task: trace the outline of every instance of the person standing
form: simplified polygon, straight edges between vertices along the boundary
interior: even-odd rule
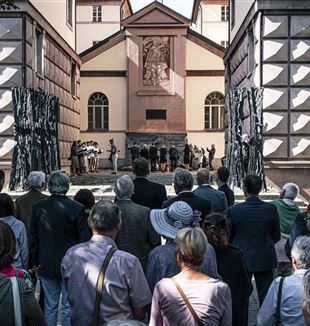
[[[191,150],[189,145],[186,141],[185,146],[183,150],[184,154],[183,160],[185,169],[189,169],[190,159],[190,154]]]
[[[102,288],[98,302],[99,303],[97,312],[98,322],[96,325],[104,325],[108,322],[115,319],[124,320],[131,319],[142,320],[145,318],[146,308],[151,302],[151,294],[140,263],[138,258],[126,252],[117,249],[115,242],[116,237],[121,228],[122,221],[119,209],[112,201],[101,200],[94,205],[89,218],[89,224],[92,229],[93,235],[91,239],[85,243],[79,244],[69,249],[62,261],[61,266],[63,281],[68,292],[69,300],[71,308],[71,317],[72,325],[77,326],[85,326],[92,325],[96,295],[96,284],[99,284],[99,276],[103,266],[104,262],[107,262],[107,268],[102,281]],[[110,260],[106,260],[110,253]]]
[[[173,172],[177,167],[177,162],[179,157],[177,148],[173,145],[172,146],[169,150],[170,167],[170,171]]]
[[[109,142],[110,146],[110,150],[107,151],[110,152],[110,156],[112,164],[112,170],[113,168],[112,174],[117,174],[117,170],[118,168],[117,164],[118,156],[118,150],[114,142],[114,139],[110,139]]]
[[[135,203],[147,207],[151,209],[159,209],[162,205],[165,200],[167,200],[167,194],[165,186],[156,182],[148,180],[149,171],[149,167],[148,163],[144,158],[140,157],[141,158],[136,159],[134,163],[133,172],[136,178],[133,180],[134,186],[134,193],[130,199]]]
[[[274,245],[279,241],[281,236],[280,229],[279,217],[276,206],[270,203],[267,203],[259,199],[259,194],[262,188],[262,181],[260,177],[255,175],[248,175],[243,179],[244,193],[246,198],[245,202],[229,207],[227,217],[231,227],[231,244],[243,251],[245,260],[249,273],[250,279],[254,275],[260,305],[261,305],[267,293],[269,287],[273,280],[273,269],[277,267],[277,258]]]
[[[48,199],[41,200],[33,205],[30,232],[30,248],[34,266],[39,266],[39,272],[44,292],[44,300],[45,306],[44,313],[48,326],[56,326],[57,322],[58,306],[61,293],[62,295],[62,326],[70,326],[70,307],[68,302],[67,293],[62,281],[60,267],[62,259],[69,248],[76,244],[89,240],[90,235],[87,227],[83,205],[69,199],[66,195],[69,189],[70,179],[66,174],[60,171],[55,171],[50,174],[48,182],[48,188],[51,195]]]
[[[145,272],[146,269],[147,259],[152,249],[160,243],[160,237],[155,231],[150,221],[150,209],[148,208],[134,203],[131,199],[134,192],[134,185],[131,179],[127,174],[117,179],[114,189],[117,199],[116,204],[120,210],[122,218],[122,226],[115,240],[116,244],[119,249],[132,254],[138,258]]]
[[[212,163],[215,157],[215,151],[216,153],[215,144],[212,144],[211,147],[210,151],[207,147],[207,150],[209,154],[209,165],[210,171],[213,171],[214,170],[213,165]]]
[[[80,175],[79,166],[78,151],[77,146],[77,142],[75,141],[73,141],[71,148],[70,158],[71,160],[71,166],[73,174],[73,175],[78,174],[76,175]]]
[[[155,172],[156,170],[157,157],[158,153],[158,149],[156,145],[154,144],[156,143],[152,143],[152,145],[150,147],[149,152],[151,167],[151,172]]]
[[[218,190],[224,192],[227,200],[228,206],[229,207],[233,205],[234,205],[235,197],[234,193],[229,187],[227,183],[229,178],[230,173],[228,169],[226,167],[222,166],[217,171],[217,178]]]
[[[137,142],[134,142],[132,148],[131,146],[130,150],[132,161],[132,167],[136,158],[137,159],[138,158],[140,154],[139,152],[140,150],[136,143]]]
[[[209,170],[204,168],[200,168],[197,172],[197,178],[198,188],[197,188],[192,192],[196,195],[211,202],[211,208],[212,212],[217,213],[221,213],[225,215],[227,214],[227,211],[228,207],[226,197],[224,193],[220,191],[215,189],[210,185]]]
[[[162,145],[160,149],[160,166],[161,172],[166,172],[167,164],[167,150],[165,144],[162,144]]]
[[[16,217],[24,223],[28,234],[30,229],[31,221],[32,210],[33,204],[43,199],[47,199],[49,197],[42,192],[46,184],[46,176],[44,172],[40,171],[31,171],[27,179],[30,190],[25,194],[17,198],[15,202],[16,213]]]
[[[140,150],[140,157],[143,158],[148,161],[149,159],[149,151],[146,144],[144,144]]]
[[[165,278],[158,282],[154,290],[149,326],[189,325],[231,326],[232,321],[231,298],[230,290],[227,284],[221,281],[201,272],[201,266],[206,255],[208,244],[207,239],[203,232],[200,228],[185,228],[179,231],[174,241],[175,245],[176,258],[177,264],[181,271],[176,275],[171,278]]]
[[[179,201],[183,201],[187,203],[191,207],[193,211],[199,211],[201,214],[201,218],[203,222],[205,216],[211,213],[211,203],[209,200],[199,197],[192,192],[193,185],[194,183],[194,179],[190,171],[181,168],[177,168],[173,175],[173,183],[175,192],[177,196],[171,198],[167,200],[163,203],[162,208],[166,208],[175,202]]]
[[[293,274],[290,275],[282,279],[282,287],[280,290],[281,277],[276,278],[272,283],[257,316],[257,325],[262,326],[277,325],[276,321],[277,311],[277,304],[279,291],[281,291],[280,314],[281,323],[279,325],[287,326],[291,325],[298,326],[305,326],[305,320],[302,312],[303,294],[302,286],[303,278],[310,266],[310,238],[304,236],[296,239],[293,245],[292,252],[292,262]]]

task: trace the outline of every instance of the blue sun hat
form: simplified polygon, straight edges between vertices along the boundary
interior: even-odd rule
[[[150,217],[151,222],[156,232],[163,236],[173,239],[175,238],[179,230],[188,227],[198,227],[201,213],[197,211],[193,212],[192,208],[184,201],[177,201],[169,207],[165,209],[157,209],[151,210]]]

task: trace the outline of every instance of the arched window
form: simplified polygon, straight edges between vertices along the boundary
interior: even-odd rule
[[[205,102],[205,129],[208,130],[213,130],[224,129],[224,125],[225,103],[224,95],[219,92],[212,92],[206,97]]]
[[[91,95],[88,102],[88,129],[91,130],[108,130],[109,128],[109,107],[108,98],[103,93],[97,92]]]

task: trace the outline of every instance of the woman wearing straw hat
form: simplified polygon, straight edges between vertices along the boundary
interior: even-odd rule
[[[180,230],[187,227],[198,227],[200,219],[200,212],[197,211],[193,212],[192,208],[186,203],[182,201],[177,201],[169,207],[165,209],[157,209],[151,210],[150,217],[152,225],[156,232],[168,240],[165,245],[154,248],[149,255],[146,275],[150,289],[153,291],[157,282],[166,277],[171,277],[179,273],[180,269],[177,263],[174,250],[174,245],[173,241]],[[214,278],[219,278],[217,268],[215,252],[212,246],[208,245],[205,249],[205,256],[202,262],[201,268],[202,272]]]

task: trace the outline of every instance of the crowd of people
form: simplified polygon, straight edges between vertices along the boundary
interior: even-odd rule
[[[247,175],[243,182],[245,201],[235,205],[234,192],[228,187],[229,171],[223,166],[216,171],[218,190],[210,185],[210,170],[201,167],[197,172],[197,187],[193,192],[194,178],[189,169],[176,168],[173,174],[174,197],[168,199],[165,186],[149,180],[149,161],[140,157],[133,161],[134,180],[126,174],[118,178],[114,186],[115,201],[103,200],[96,201],[93,193],[87,189],[80,189],[72,201],[67,195],[70,184],[69,176],[60,171],[52,172],[48,177],[47,186],[51,196],[42,194],[47,179],[43,172],[33,171],[28,175],[29,191],[14,201],[7,193],[0,193],[0,319],[0,325],[57,325],[59,302],[61,297],[61,322],[62,326],[73,325],[201,325],[244,326],[248,325],[249,298],[253,290],[252,280],[254,276],[260,307],[257,318],[257,325],[310,325],[310,204],[305,212],[300,212],[294,201],[298,195],[298,186],[292,183],[284,185],[279,198],[273,202],[264,202],[259,197],[263,181],[256,175]],[[35,300],[34,287],[40,287],[40,300]],[[4,173],[0,169],[0,192],[4,183]],[[284,268],[279,268],[279,262],[286,264]],[[288,256],[282,261],[283,252]],[[274,278],[276,270],[279,277]]]
[[[150,162],[151,172],[159,171],[164,172],[170,171],[173,172],[177,167],[181,167],[192,170],[197,170],[202,167],[209,167],[210,170],[213,170],[213,162],[216,150],[214,144],[212,144],[210,149],[201,147],[195,145],[189,144],[186,142],[182,152],[183,161],[180,161],[180,155],[179,150],[174,144],[168,149],[164,143],[160,145],[155,142],[149,145],[144,144],[140,147],[134,141],[133,145],[129,148],[131,155],[133,165],[135,159],[141,157]],[[206,153],[208,151],[208,158],[207,160]]]

